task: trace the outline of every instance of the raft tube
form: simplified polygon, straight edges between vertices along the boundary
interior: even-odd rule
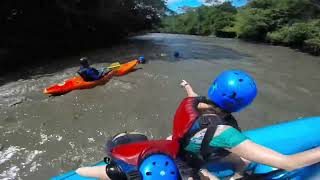
[[[245,135],[255,142],[279,152],[288,155],[298,153],[306,150],[311,149],[320,145],[320,138],[319,134],[320,130],[320,117],[312,117],[308,118],[300,119],[288,122],[247,131],[244,132]],[[320,179],[320,163],[314,165],[290,172],[281,171],[273,174],[269,174],[269,176],[263,179],[277,179],[306,180],[311,180]],[[219,177],[224,177],[232,175],[234,173],[232,164],[222,163],[213,163],[208,166],[208,169]],[[95,180],[90,178],[81,177],[73,171],[51,178],[51,180]],[[256,175],[260,174],[264,174],[274,172],[275,168],[259,164],[252,163],[253,171]],[[105,165],[104,161],[93,166]]]

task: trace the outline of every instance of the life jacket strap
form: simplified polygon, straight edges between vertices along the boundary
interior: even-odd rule
[[[203,119],[204,123],[208,123],[201,126],[207,126],[207,130],[202,141],[201,145],[200,152],[204,160],[212,160],[216,157],[217,159],[221,157],[224,157],[229,154],[229,152],[221,148],[212,147],[209,145],[214,136],[215,133],[219,125],[228,125],[228,123],[217,115],[211,115],[204,118]]]

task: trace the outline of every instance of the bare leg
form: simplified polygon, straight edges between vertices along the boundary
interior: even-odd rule
[[[82,167],[77,169],[76,172],[78,174],[85,177],[97,178],[103,180],[112,180],[107,176],[106,171],[106,165],[104,166],[87,167]]]

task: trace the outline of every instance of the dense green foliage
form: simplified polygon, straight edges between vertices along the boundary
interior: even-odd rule
[[[101,47],[109,46],[123,38],[139,32],[151,29],[160,22],[160,17],[169,12],[166,6],[165,0],[0,0],[0,61],[2,65],[0,67],[0,73],[11,71],[30,64],[45,63],[44,59],[49,59],[53,57],[64,56],[71,54],[79,55],[85,49],[93,49]]]
[[[218,34],[222,32],[225,27],[232,26],[235,15],[237,11],[235,7],[234,7],[229,3],[225,3],[218,6],[213,7],[209,7],[203,6],[199,8],[195,9],[190,9],[185,13],[180,15],[170,16],[163,19],[163,23],[162,25],[161,32],[180,33],[186,34],[203,35]]]
[[[301,48],[316,54],[319,53],[320,45],[320,1],[314,0],[252,0],[244,7],[236,9],[232,7],[230,3],[225,3],[221,5],[208,7],[202,7],[192,10],[180,15],[165,17],[162,22],[162,32],[179,33],[203,35],[215,34],[217,36],[230,36],[234,35],[242,39],[258,41],[270,42],[274,44],[279,44]]]
[[[98,43],[107,43],[114,39],[118,39],[131,33],[151,28],[153,24],[158,23],[162,14],[166,13],[167,8],[164,0],[117,0],[113,1],[107,0],[92,0],[88,1],[76,0],[54,0],[50,1],[36,0],[2,0],[0,3],[0,22],[1,20],[0,35],[1,39],[0,46],[14,48],[20,46],[40,46],[52,44],[75,46],[81,45],[88,46]]]

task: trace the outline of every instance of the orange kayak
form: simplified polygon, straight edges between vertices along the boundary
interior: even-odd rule
[[[138,60],[133,60],[129,62],[121,65],[120,68],[117,69],[115,75],[116,76],[121,76],[126,74],[133,70],[134,68],[139,62]]]
[[[65,94],[73,90],[84,89],[89,89],[99,85],[103,85],[107,83],[110,79],[111,77],[115,75],[117,76],[121,76],[126,74],[132,70],[133,70],[136,65],[138,64],[138,60],[134,60],[127,63],[121,65],[118,69],[110,71],[110,72],[100,79],[96,81],[91,81],[89,82],[85,81],[79,76],[74,77],[65,81],[64,82],[59,84],[55,84],[49,87],[44,89],[43,93],[47,94],[56,95],[60,95]]]

